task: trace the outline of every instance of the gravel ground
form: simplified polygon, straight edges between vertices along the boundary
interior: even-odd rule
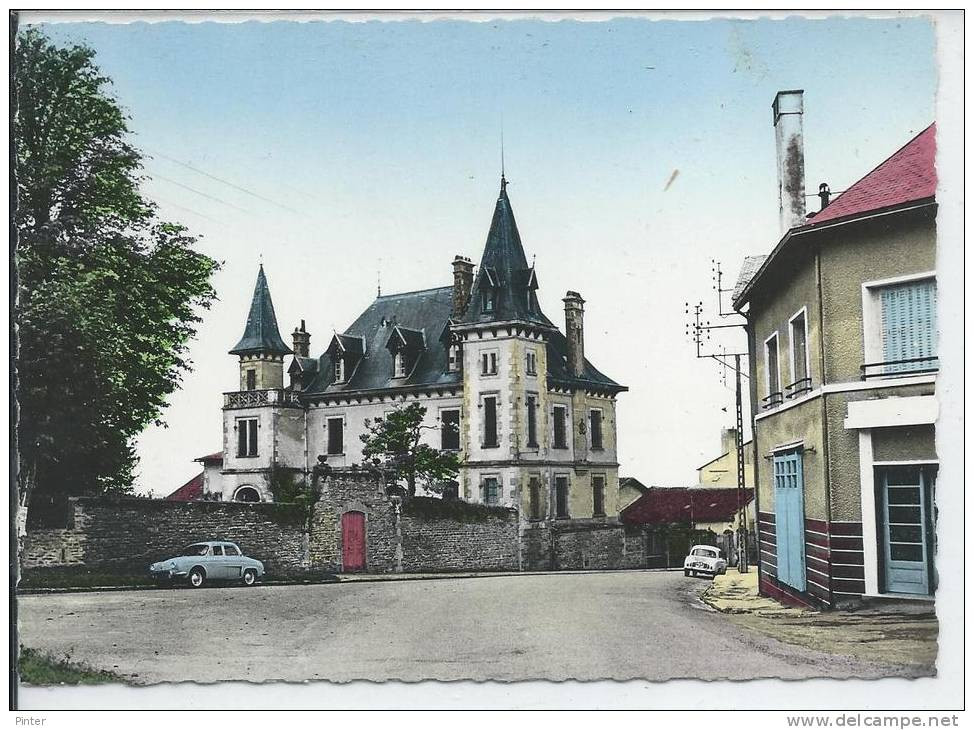
[[[634,679],[664,680],[674,678],[720,679],[918,676],[917,668],[831,654],[782,642],[738,624],[702,603],[699,597],[711,582],[682,576],[681,572],[626,571],[610,573],[515,575],[470,579],[408,580],[316,585],[173,589],[20,596],[21,644],[53,656],[115,672],[139,684],[178,681],[213,682],[228,680],[271,681],[384,679],[421,680]]]

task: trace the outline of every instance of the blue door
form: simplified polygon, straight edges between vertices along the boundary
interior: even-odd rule
[[[887,592],[923,595],[930,594],[930,538],[929,493],[932,489],[932,476],[918,467],[885,468],[881,474],[882,519],[883,523],[882,529],[885,569],[885,586]]]
[[[778,580],[800,591],[806,590],[802,459],[799,449],[775,454],[774,459],[775,520]]]

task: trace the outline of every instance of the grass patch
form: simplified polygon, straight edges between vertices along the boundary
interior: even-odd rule
[[[21,647],[18,668],[21,682],[37,686],[66,684],[70,685],[89,684],[97,684],[126,681],[121,676],[107,671],[94,669],[83,664],[71,662],[68,656],[64,660],[53,659],[33,649]]]
[[[99,571],[76,567],[67,568],[39,568],[24,570],[17,588],[22,589],[65,588],[84,588],[126,586],[141,587],[154,585],[152,581],[148,576],[131,575],[120,572]]]

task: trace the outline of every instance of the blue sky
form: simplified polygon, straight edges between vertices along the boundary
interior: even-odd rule
[[[807,189],[823,181],[842,191],[933,121],[936,86],[935,33],[929,18],[892,19],[674,20],[424,22],[56,23],[44,27],[57,42],[92,45],[120,103],[129,111],[135,143],[148,154],[146,190],[164,214],[202,236],[200,248],[226,263],[214,281],[221,299],[208,314],[190,353],[197,366],[166,412],[169,429],[152,428],[140,440],[142,490],[168,493],[194,473],[193,457],[221,449],[220,393],[236,388],[236,363],[226,352],[241,334],[259,258],[263,257],[284,338],[304,317],[317,352],[371,302],[380,270],[384,293],[449,284],[453,255],[480,256],[497,192],[502,127],[511,198],[528,255],[536,255],[542,305],[549,317],[560,322],[565,289],[579,290],[586,299],[586,350],[595,365],[632,389],[619,398],[620,471],[652,484],[694,484],[696,467],[718,453],[720,427],[732,423],[733,392],[722,385],[712,362],[696,361],[683,335],[683,301],[702,300],[711,308],[710,259],[716,256],[733,278],[744,254],[768,252],[778,239],[774,141],[770,106],[777,89],[804,88]]]

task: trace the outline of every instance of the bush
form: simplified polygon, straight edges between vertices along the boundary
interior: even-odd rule
[[[485,522],[491,518],[506,520],[513,519],[513,511],[508,508],[483,505],[471,503],[459,500],[446,500],[428,497],[413,497],[405,503],[403,511],[406,515],[421,517],[433,520],[442,519],[451,519],[461,522]]]

